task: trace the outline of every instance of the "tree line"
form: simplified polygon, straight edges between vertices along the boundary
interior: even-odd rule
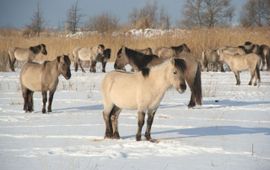
[[[231,26],[236,13],[236,12],[240,12],[240,18],[237,24],[244,27],[255,27],[270,26],[270,0],[247,0],[240,11],[236,11],[231,2],[231,0],[186,0],[182,10],[183,17],[178,22],[177,26],[185,28],[202,27],[210,28],[217,27],[226,27]],[[119,23],[119,19],[115,16],[109,13],[103,13],[99,15],[90,17],[85,23],[81,23],[83,15],[80,10],[78,0],[76,0],[67,11],[65,25],[65,30],[74,33],[80,29],[88,31],[97,31],[102,33],[107,32],[112,32],[124,26]],[[154,28],[167,29],[171,28],[171,19],[167,11],[164,7],[158,5],[157,1],[147,1],[142,8],[134,8],[128,15],[128,24],[126,26],[133,28]],[[44,24],[44,18],[39,4],[38,2],[36,10],[33,14],[30,24],[26,26],[28,30],[38,36],[45,27]]]

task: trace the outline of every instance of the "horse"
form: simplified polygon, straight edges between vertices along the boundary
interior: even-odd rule
[[[93,47],[85,48],[78,47],[73,50],[74,62],[75,71],[76,73],[78,69],[78,65],[79,65],[83,73],[85,71],[81,64],[81,61],[90,61],[90,72],[96,72],[96,66],[97,58],[100,57],[104,57],[104,53],[105,47],[103,44],[99,44],[99,45]]]
[[[110,58],[111,54],[111,49],[110,48],[106,48],[103,53],[105,55],[101,56],[103,55],[98,55],[96,59],[97,62],[101,62],[102,66],[102,72],[106,72],[106,69],[105,68],[107,63]]]
[[[209,49],[202,52],[202,57],[201,64],[203,68],[202,69],[202,70],[207,71],[207,72],[211,70],[212,71],[217,71],[219,68],[221,72],[224,72],[223,64],[219,59],[219,55],[217,54],[217,50],[215,49]],[[211,68],[209,67],[212,66]]]
[[[245,70],[249,70],[251,75],[251,78],[248,84],[248,85],[252,85],[256,86],[258,81],[259,83],[260,81],[260,71],[259,67],[260,65],[261,59],[258,55],[253,53],[242,55],[231,55],[226,53],[221,49],[219,49],[218,52],[221,61],[226,63],[230,68],[235,75],[236,81],[236,85],[240,85],[240,72]]]
[[[110,138],[119,139],[120,137],[118,130],[118,118],[120,113],[122,109],[137,109],[138,113],[138,127],[136,135],[136,140],[139,141],[141,140],[141,134],[142,128],[144,124],[146,111],[148,115],[147,122],[147,126],[145,134],[146,139],[151,141],[151,128],[155,114],[165,93],[169,88],[174,87],[179,93],[183,93],[186,89],[186,86],[184,74],[186,67],[185,61],[182,59],[176,59],[172,58],[157,66],[150,68],[143,68],[142,71],[131,73],[133,72],[113,71],[106,74],[102,82],[101,89],[103,100],[103,104],[104,108],[103,112],[103,116],[105,124],[105,138]]]
[[[124,65],[130,64],[133,69],[137,71],[141,71],[143,68],[148,67],[148,68],[162,63],[168,59],[168,57],[159,57],[155,55],[146,55],[134,50],[128,48],[123,46],[118,52],[117,54],[117,58],[115,62],[114,67],[116,69],[122,69],[126,66]],[[188,105],[189,108],[193,107],[197,104],[200,105],[202,104],[202,100],[201,79],[201,71],[200,64],[193,58],[183,57],[187,62],[187,70],[185,73],[185,77],[187,81],[187,83],[191,90],[191,97],[190,101]],[[178,53],[178,57],[182,53]]]
[[[170,58],[175,56],[181,53],[182,52],[188,52],[188,53],[192,51],[190,49],[185,43],[177,46],[165,47],[160,47],[154,50],[154,54],[155,54],[160,57],[163,58]]]
[[[117,57],[114,66],[115,69],[119,69],[123,70],[126,65],[129,64],[131,65],[133,71],[140,71],[142,67],[143,68],[148,67],[164,62],[165,59],[164,59],[152,54],[153,55],[148,55],[138,51],[134,50],[131,49],[124,46],[121,46],[123,47],[119,49],[117,53]]]
[[[262,72],[262,70],[266,70],[270,71],[270,47],[264,44],[261,45],[255,44],[249,41],[246,41],[243,46],[245,49],[247,54],[248,53],[254,53],[260,56],[261,58],[261,63],[260,68]]]
[[[58,77],[62,74],[66,80],[67,78],[67,80],[71,78],[70,66],[70,60],[68,56],[67,55],[58,56],[58,57],[52,61],[46,61],[42,64],[32,62],[28,62],[25,64],[23,66],[20,73],[20,82],[22,91],[22,95],[24,99],[24,105],[23,110],[26,112],[32,112],[33,110],[33,93],[36,91],[41,91],[43,99],[43,104],[42,113],[46,113],[47,91],[49,91],[49,97],[48,112],[52,111],[51,107],[53,99],[54,94],[57,88],[58,82]]]
[[[21,61],[33,61],[37,55],[41,53],[45,55],[47,55],[46,45],[44,44],[39,44],[39,45],[28,47],[30,48],[23,48],[17,47],[11,48],[8,50],[9,56],[9,65],[11,70],[14,71],[15,71],[14,65],[16,61],[16,60]]]
[[[260,53],[262,57],[264,62],[261,62],[265,65],[261,68],[264,69],[265,67],[266,66],[267,66],[266,70],[269,71],[270,71],[270,47],[264,44],[263,44],[259,46],[260,50]]]

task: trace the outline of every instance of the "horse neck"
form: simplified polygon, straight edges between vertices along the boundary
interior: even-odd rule
[[[45,65],[45,74],[47,74],[51,76],[51,78],[55,79],[54,80],[58,78],[60,74],[58,70],[58,63],[56,58],[55,60],[47,62]],[[53,74],[56,72],[58,74]]]
[[[157,87],[160,90],[164,90],[164,92],[171,87],[172,87],[172,84],[170,82],[168,75],[167,75],[170,64],[170,61],[166,61],[166,62],[162,64],[151,68],[149,76],[149,80],[153,83],[153,88]]]

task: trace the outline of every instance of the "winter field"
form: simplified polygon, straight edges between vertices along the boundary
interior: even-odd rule
[[[54,99],[52,108],[53,112],[49,114],[41,114],[42,97],[40,93],[34,93],[34,113],[26,113],[22,110],[23,104],[19,83],[19,70],[12,72],[0,73],[0,170],[18,169],[29,170],[29,169],[42,170],[53,169],[57,170],[64,169],[71,170],[75,169],[100,170],[106,169],[133,170],[165,170],[178,169],[189,170],[200,169],[207,170],[211,169],[234,170],[270,170],[270,72],[261,72],[262,82],[259,87],[251,87],[247,85],[250,77],[248,72],[241,73],[241,86],[235,86],[235,78],[232,72],[222,73],[202,72],[203,96],[204,94],[203,105],[192,109],[186,108],[190,95],[189,89],[183,94],[179,94],[173,89],[167,92],[155,117],[152,130],[152,137],[158,139],[159,143],[151,143],[146,141],[136,142],[135,137],[137,126],[137,111],[125,110],[120,114],[119,123],[120,140],[103,140],[104,126],[102,115],[102,101],[100,93],[100,84],[104,75],[99,67],[97,74],[72,71],[72,78],[68,81],[61,77]],[[112,70],[112,65],[109,65],[108,70]]]

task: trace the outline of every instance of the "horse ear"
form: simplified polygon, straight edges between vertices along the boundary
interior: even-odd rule
[[[122,54],[124,54],[125,56],[126,52],[126,47],[124,46],[122,46],[122,51],[121,49]]]

